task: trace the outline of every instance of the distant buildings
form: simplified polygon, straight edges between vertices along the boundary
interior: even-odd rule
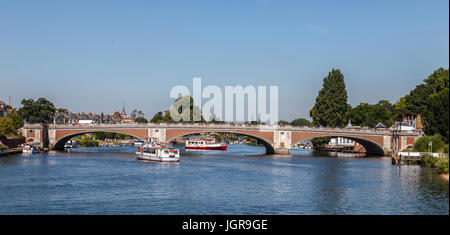
[[[133,123],[135,119],[128,118],[124,106],[121,112],[117,111],[112,115],[102,113],[97,115],[96,113],[92,114],[91,112],[87,113],[81,112],[83,113],[61,112],[57,111],[54,116],[54,124],[77,124],[81,120],[92,120],[96,124],[114,124],[129,123]]]
[[[421,118],[421,114],[418,114],[415,118],[413,115],[409,116],[405,116],[401,122],[396,122],[388,129],[393,130],[404,130],[409,131],[419,129],[423,129],[423,126]]]
[[[380,122],[373,128],[377,130],[382,130],[386,129],[386,126],[382,123]]]
[[[0,99],[0,117],[4,117],[10,113],[13,113],[14,109],[8,105],[7,105],[2,101]]]
[[[347,138],[341,137],[337,137],[335,138],[331,138],[326,148],[332,150],[350,151],[361,152],[365,152],[365,150],[362,146],[362,145],[357,142]]]
[[[4,102],[0,100],[0,117],[2,117],[6,116],[6,106]]]
[[[361,126],[354,126],[352,125],[350,119],[349,122],[347,126],[344,128],[349,129],[361,129]]]
[[[389,129],[383,123],[379,122],[374,128],[355,126],[351,125],[350,119],[348,125],[344,128],[349,129],[353,129],[370,130],[370,129],[378,131],[387,130],[395,130],[410,131],[418,129],[423,129],[423,126],[420,113],[415,118],[413,115],[404,117],[402,122],[398,121],[393,124]],[[357,142],[347,138],[341,137],[331,138],[326,148],[332,150],[345,150],[359,152],[365,152],[364,148]]]

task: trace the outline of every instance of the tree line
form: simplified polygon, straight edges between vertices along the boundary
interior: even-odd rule
[[[402,121],[402,117],[421,114],[423,122],[425,134],[429,136],[435,135],[439,138],[447,145],[446,149],[448,149],[449,135],[449,69],[441,68],[437,69],[406,95],[400,98],[399,101],[393,104],[386,100],[381,100],[374,104],[362,103],[352,108],[348,103],[348,98],[343,75],[339,69],[333,69],[323,80],[323,87],[319,92],[314,105],[310,112],[313,126],[336,127],[343,127],[347,125],[350,120],[353,125],[373,127],[379,122],[383,123],[387,127],[391,126],[395,121]]]

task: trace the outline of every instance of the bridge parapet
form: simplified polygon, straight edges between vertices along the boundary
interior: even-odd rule
[[[23,124],[25,125],[21,128],[28,129],[33,129],[42,128],[42,124],[38,123],[34,123],[30,124],[26,123],[28,124]]]
[[[359,129],[341,128],[315,127],[308,127],[288,126],[290,125],[282,126],[265,125],[227,124],[221,124],[199,123],[190,124],[182,123],[129,123],[125,124],[71,124],[67,125],[53,124],[49,124],[49,129],[84,129],[88,128],[92,129],[111,128],[181,128],[179,127],[185,128],[206,129],[204,128],[213,129],[246,129],[266,131],[292,131],[321,132],[344,133],[355,133],[377,135],[392,135],[392,130],[387,129],[383,130],[368,129],[368,130]],[[422,135],[422,130],[413,130],[411,131],[398,131],[398,135]],[[26,129],[33,129],[42,128],[42,124],[25,124],[23,128]]]

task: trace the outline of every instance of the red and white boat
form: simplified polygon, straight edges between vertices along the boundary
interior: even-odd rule
[[[185,149],[204,150],[227,150],[227,145],[223,143],[216,143],[214,139],[190,139],[192,140],[187,140],[186,143]]]

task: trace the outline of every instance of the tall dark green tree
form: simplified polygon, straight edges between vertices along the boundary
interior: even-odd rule
[[[35,101],[32,99],[23,99],[21,103],[24,106],[18,110],[18,113],[26,122],[31,123],[47,123],[51,121],[56,110],[52,102],[49,101],[44,98],[39,98],[39,99]]]
[[[448,143],[449,141],[449,87],[437,93],[431,95],[429,102],[425,110],[424,115],[424,129],[426,134],[429,135],[440,134],[445,142]]]
[[[424,83],[418,85],[411,92],[400,99],[395,108],[396,112],[394,114],[396,120],[400,120],[405,116],[421,114],[425,116],[426,108],[430,104],[431,100],[431,95],[439,92],[449,87],[449,70],[441,67],[435,71],[425,79],[424,78]]]
[[[431,135],[440,134],[447,144],[449,140],[448,112],[449,106],[448,102],[449,96],[448,92],[449,86],[449,69],[445,69],[441,67],[435,71],[425,79],[423,83],[419,85],[408,94],[401,98],[399,102],[395,106],[393,115],[396,120],[400,120],[404,116],[422,114],[424,126],[424,130],[427,135]]]
[[[350,107],[347,102],[348,98],[343,75],[339,69],[333,69],[324,79],[323,88],[319,92],[314,106],[310,111],[310,115],[313,120],[313,125],[318,126],[341,127],[345,126],[348,122],[348,114]]]

